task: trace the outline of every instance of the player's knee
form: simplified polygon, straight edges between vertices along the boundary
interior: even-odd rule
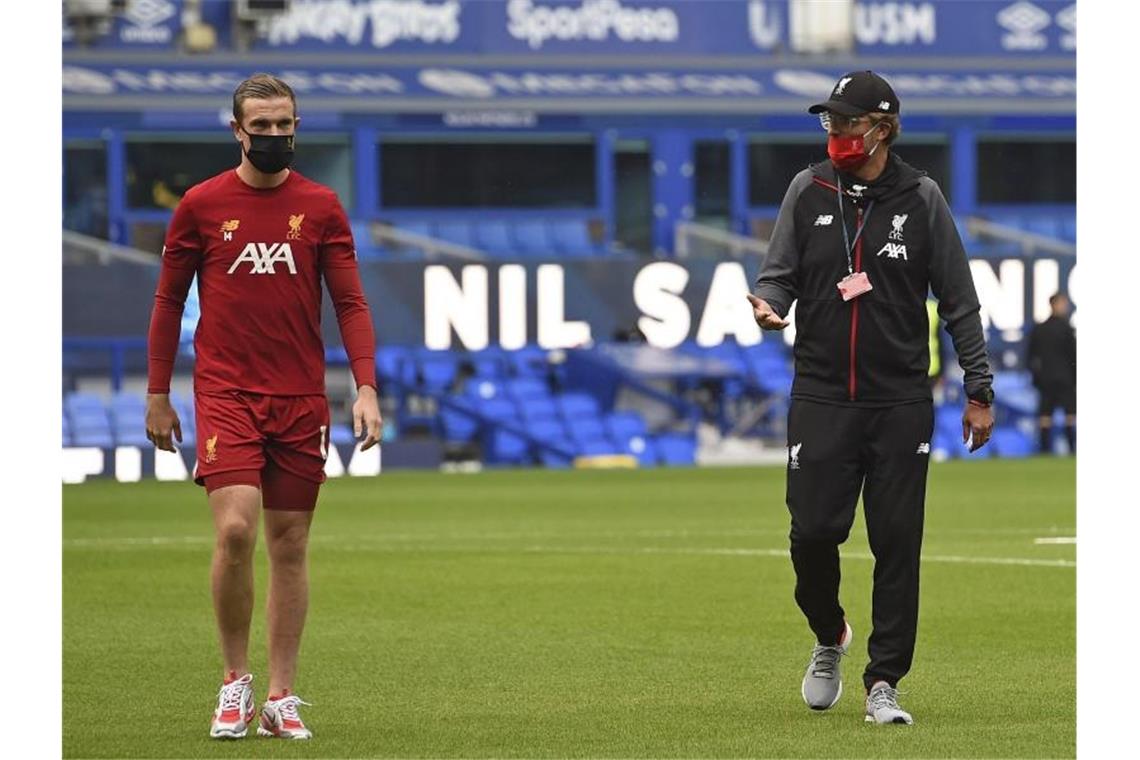
[[[308,541],[308,525],[297,525],[287,527],[273,533],[267,542],[267,546],[270,559],[275,565],[301,565],[305,560]]]
[[[225,521],[219,525],[217,533],[217,545],[224,560],[235,564],[249,561],[253,553],[256,537],[256,524],[251,524],[243,520],[234,519]]]

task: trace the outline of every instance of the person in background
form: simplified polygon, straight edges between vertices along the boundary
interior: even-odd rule
[[[1039,394],[1039,446],[1042,453],[1052,453],[1053,413],[1059,407],[1063,409],[1065,416],[1065,434],[1071,454],[1076,452],[1076,342],[1075,331],[1070,322],[1071,304],[1066,294],[1059,292],[1050,297],[1051,316],[1034,328],[1030,336],[1028,352],[1028,366],[1032,374],[1033,383]]]

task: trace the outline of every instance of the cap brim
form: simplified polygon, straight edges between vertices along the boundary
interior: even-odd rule
[[[865,110],[844,102],[832,100],[813,105],[807,110],[812,114],[818,114],[827,111],[833,112],[848,116],[859,116],[868,112]]]

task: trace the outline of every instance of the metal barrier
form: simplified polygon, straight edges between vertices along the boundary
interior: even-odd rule
[[[700,255],[721,256],[725,253],[734,258],[739,258],[745,253],[753,253],[762,257],[767,254],[769,247],[768,242],[737,234],[699,223],[685,221],[675,224],[675,245],[676,257],[682,259]],[[702,252],[700,242],[708,244]]]

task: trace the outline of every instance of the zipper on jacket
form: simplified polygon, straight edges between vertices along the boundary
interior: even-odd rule
[[[850,339],[849,370],[849,400],[854,401],[856,392],[856,350],[859,298],[852,300],[852,309]],[[861,272],[862,237],[860,235],[855,244],[854,272]],[[856,230],[861,225],[863,213],[862,208],[858,208]]]

